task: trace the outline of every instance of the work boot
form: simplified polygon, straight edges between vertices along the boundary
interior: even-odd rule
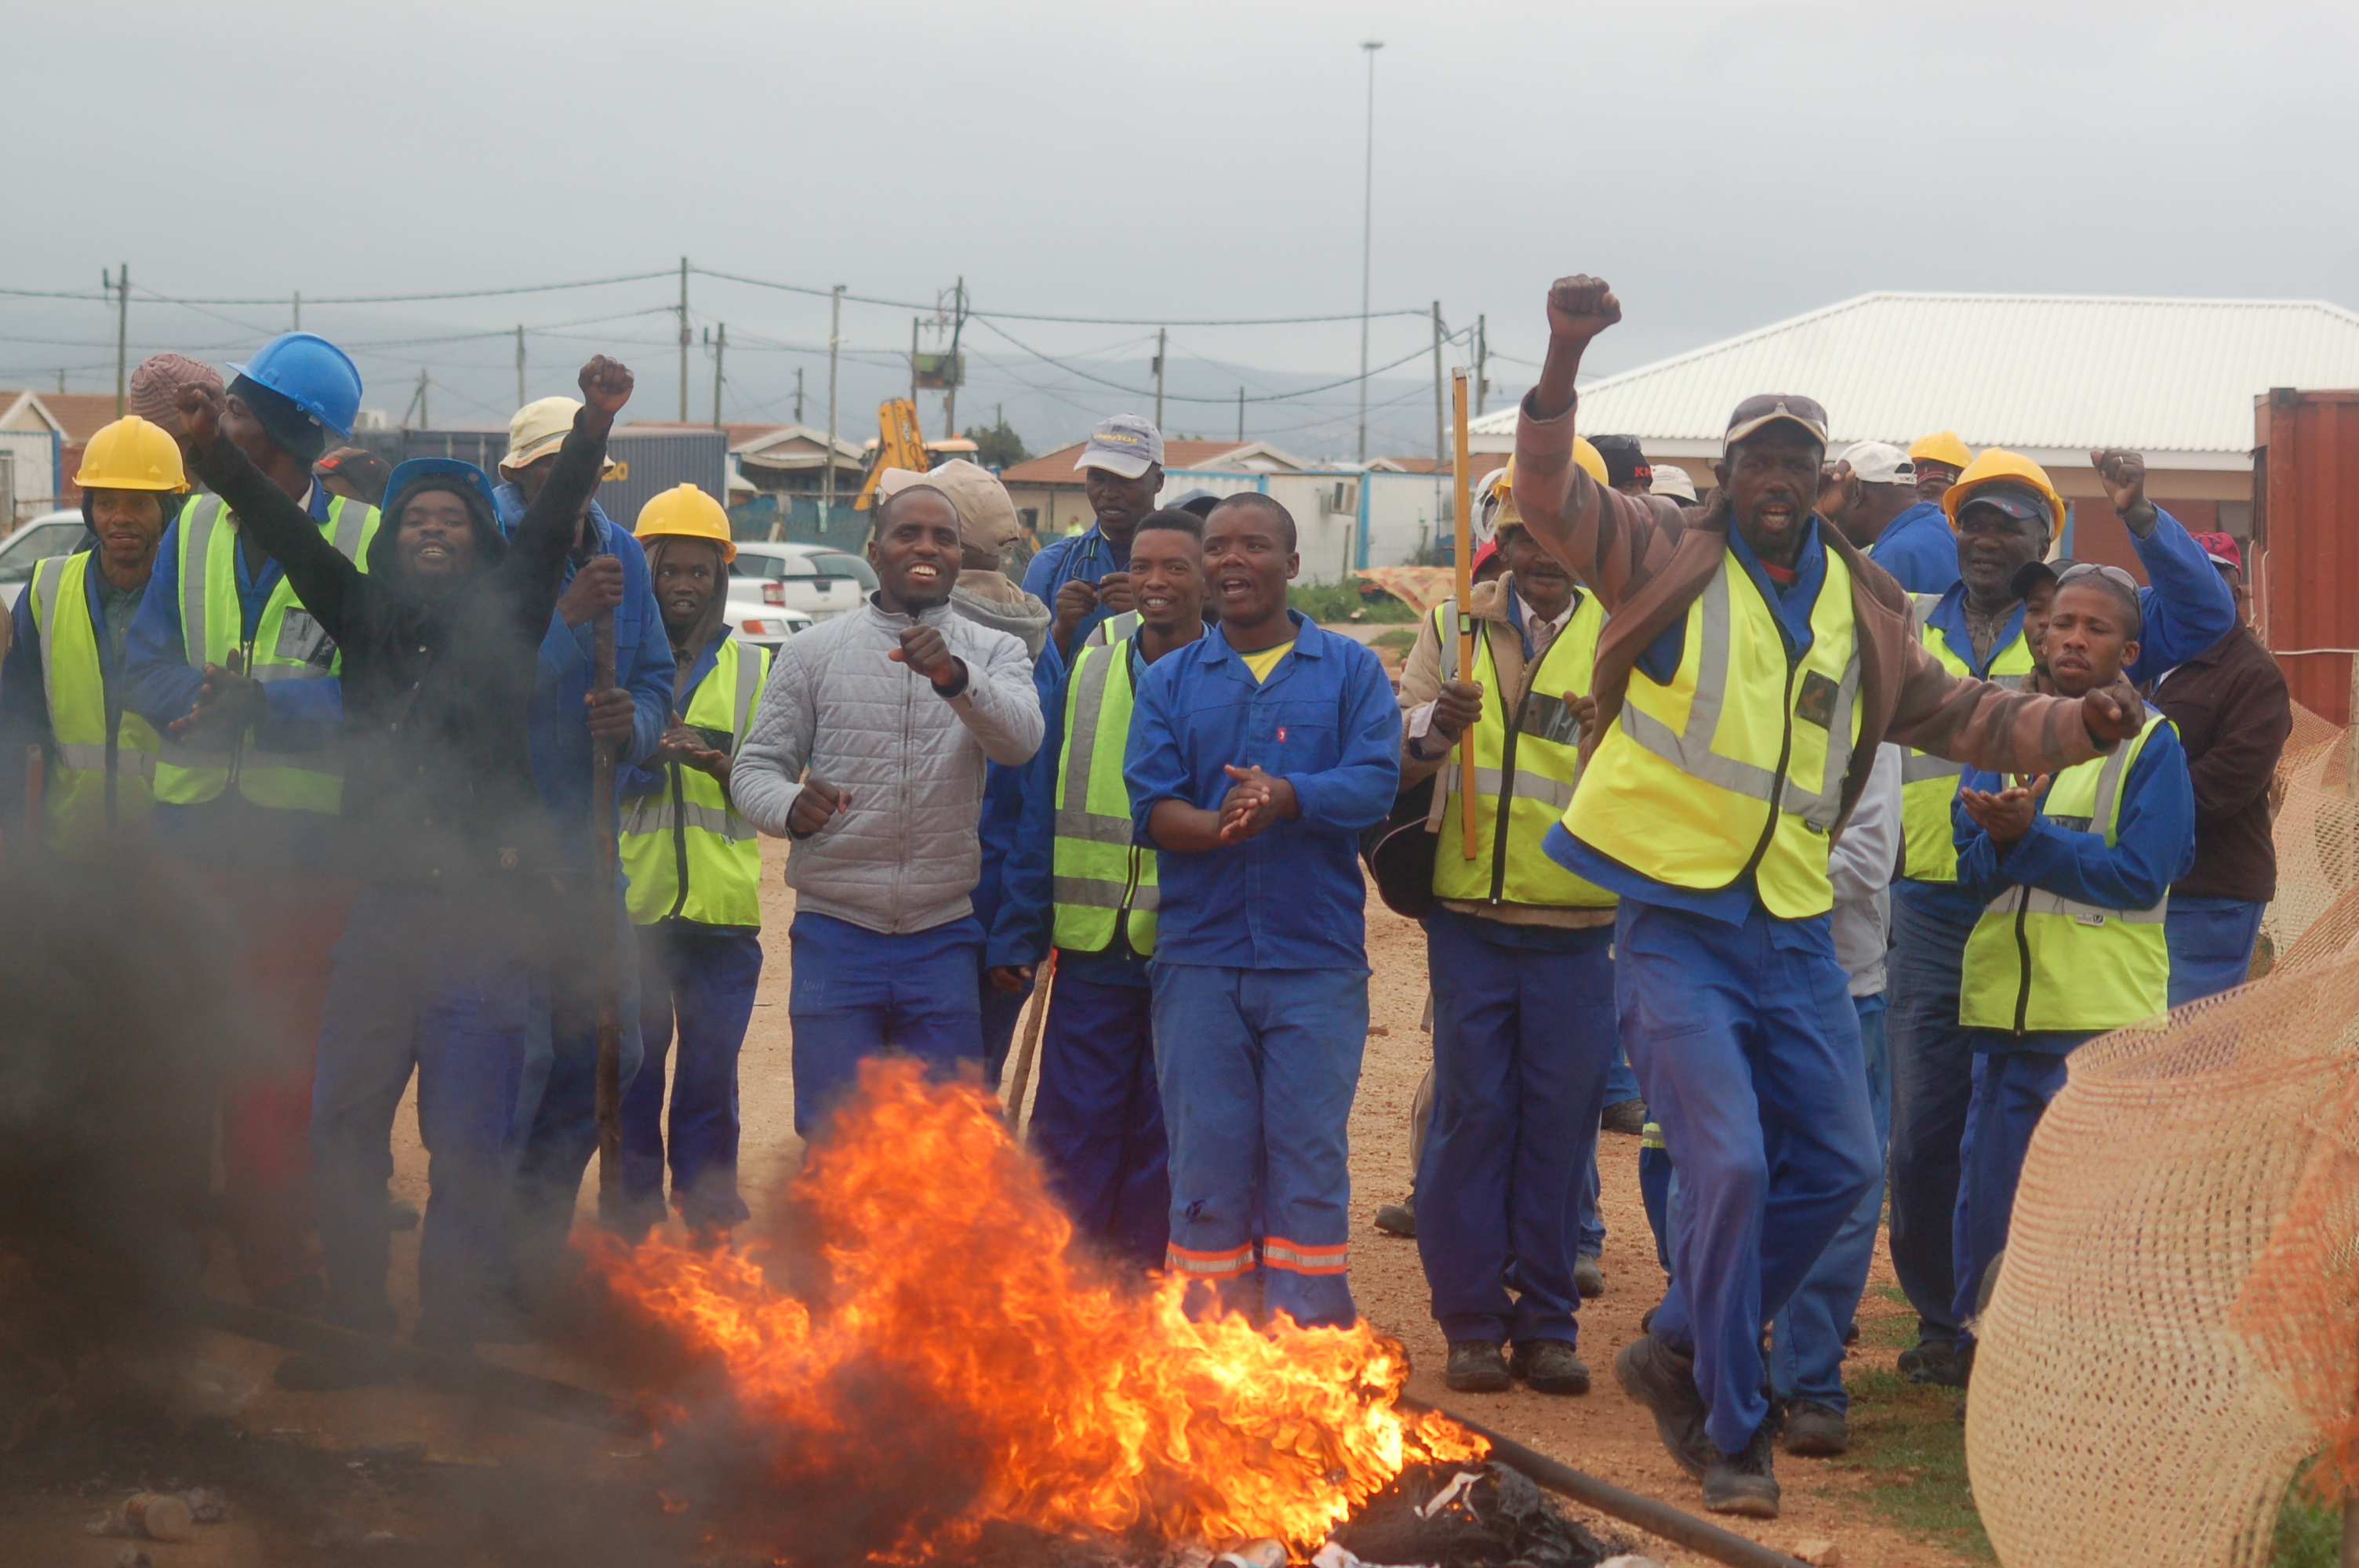
[[[1692,1475],[1701,1477],[1715,1451],[1705,1431],[1706,1408],[1695,1383],[1692,1356],[1677,1350],[1650,1333],[1617,1351],[1613,1363],[1614,1377],[1627,1396],[1653,1414],[1660,1440],[1672,1457]]]
[[[1643,1098],[1631,1098],[1605,1106],[1601,1116],[1601,1130],[1634,1137],[1642,1136],[1647,1119],[1647,1104]]]
[[[1817,1457],[1832,1457],[1845,1453],[1848,1445],[1847,1424],[1845,1413],[1816,1401],[1797,1400],[1788,1408],[1781,1433],[1784,1446],[1790,1454]]]
[[[417,1205],[388,1194],[386,1213],[388,1230],[396,1232],[404,1232],[417,1229],[421,1222],[421,1211]]]
[[[1955,1346],[1952,1340],[1920,1336],[1919,1343],[1899,1353],[1896,1368],[1905,1377],[1910,1376],[1930,1359],[1947,1360],[1953,1355]]]
[[[1711,1457],[1702,1476],[1702,1499],[1707,1511],[1763,1519],[1776,1519],[1780,1513],[1780,1488],[1775,1477],[1772,1464],[1774,1445],[1769,1423],[1764,1422],[1740,1454],[1730,1454],[1711,1444]]]
[[[1378,1206],[1374,1217],[1374,1224],[1379,1231],[1399,1238],[1414,1239],[1418,1236],[1415,1210],[1407,1204],[1388,1204]]]
[[[1597,1253],[1577,1253],[1573,1271],[1573,1280],[1580,1297],[1584,1301],[1594,1299],[1604,1292],[1606,1282]]]
[[[1445,1372],[1445,1385],[1453,1391],[1493,1393],[1507,1391],[1511,1386],[1510,1372],[1499,1344],[1483,1340],[1451,1341]]]
[[[1944,1347],[1945,1353],[1937,1353],[1931,1346],[1919,1346],[1927,1352],[1904,1374],[1911,1384],[1964,1389],[1969,1386],[1973,1356],[1973,1343],[1969,1341]]]
[[[1571,1345],[1558,1340],[1539,1339],[1516,1344],[1509,1369],[1538,1393],[1575,1397],[1589,1393],[1592,1383],[1591,1373]]]

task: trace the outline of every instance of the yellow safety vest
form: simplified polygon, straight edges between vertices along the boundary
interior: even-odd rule
[[[1911,749],[1904,749],[1902,780],[1903,851],[1899,875],[1919,881],[1955,883],[1956,858],[1951,810],[1962,769],[1960,763]],[[1918,594],[1910,596],[1922,643],[1954,676],[1973,677],[1979,673],[1951,648],[1946,636],[1930,622],[1943,595]],[[2017,686],[2037,667],[2028,644],[2019,626],[2012,638],[1992,653],[1986,677],[2000,686]]]
[[[721,782],[703,771],[676,762],[666,764],[667,788],[633,800],[620,827],[619,857],[628,881],[625,903],[636,925],[677,919],[707,925],[758,929],[761,851],[756,828],[735,812]],[[744,742],[770,665],[768,652],[738,641],[733,633],[721,643],[713,666],[693,689],[682,717],[685,724],[706,732],[708,743],[734,758]]]
[[[1102,952],[1113,946],[1118,925],[1132,952],[1149,957],[1154,949],[1158,900],[1157,854],[1134,841],[1131,804],[1123,773],[1135,697],[1131,662],[1137,643],[1131,635],[1102,646],[1083,645],[1075,658],[1065,706],[1065,739],[1056,783],[1052,865],[1055,947],[1074,952]]]
[[[271,590],[251,642],[245,641],[236,573],[237,535],[221,497],[208,494],[192,497],[175,525],[183,646],[191,666],[226,665],[233,649],[241,654],[247,675],[261,682],[336,678],[341,658],[333,642],[304,609],[283,573]],[[214,800],[234,779],[244,800],[257,806],[334,814],[340,809],[343,756],[339,744],[294,754],[262,751],[249,728],[226,749],[164,735],[155,775],[155,799],[179,806]],[[320,531],[339,553],[365,569],[365,552],[379,522],[378,510],[347,497],[332,498]]]
[[[1483,688],[1481,715],[1473,728],[1477,856],[1466,858],[1462,827],[1464,800],[1456,750],[1435,780],[1447,797],[1436,846],[1434,893],[1444,900],[1563,907],[1612,908],[1616,896],[1568,871],[1545,853],[1541,843],[1571,803],[1580,773],[1579,726],[1562,694],[1590,694],[1598,636],[1606,617],[1594,595],[1578,592],[1572,615],[1528,673],[1514,726],[1507,722],[1506,691],[1484,623],[1475,622],[1475,679]],[[1432,612],[1444,681],[1457,679],[1456,601],[1448,599]],[[1509,830],[1501,837],[1496,825],[1504,804]]]
[[[1988,903],[1967,939],[1962,973],[1960,1022],[1964,1027],[2008,1032],[2097,1032],[2159,1021],[2169,1009],[2168,892],[2150,909],[2125,911],[2090,906],[2028,885],[2009,887]],[[2082,831],[2101,831],[2109,848],[2117,842],[2123,783],[2151,736],[2168,720],[2151,709],[2137,738],[2110,754],[2074,765],[2055,775],[2040,811],[2049,821]]]
[[[44,781],[42,838],[50,849],[70,857],[85,854],[123,829],[138,827],[148,815],[160,739],[157,730],[139,714],[117,708],[114,736],[108,737],[109,699],[87,596],[92,553],[85,551],[37,562],[30,585],[56,763]]]
[[[1860,667],[1849,568],[1832,549],[1825,552],[1825,576],[1811,612],[1812,644],[1799,656],[1789,655],[1771,605],[1730,549],[1688,612],[1679,666],[1667,684],[1633,666],[1622,710],[1609,727],[1579,783],[1563,826],[1584,843],[1657,882],[1702,891],[1724,889],[1751,872],[1762,905],[1780,919],[1824,914],[1833,904],[1827,861],[1845,774],[1858,738]]]

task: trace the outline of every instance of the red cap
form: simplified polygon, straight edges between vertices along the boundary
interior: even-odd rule
[[[2215,565],[2229,567],[2241,573],[2244,568],[2239,548],[2234,537],[2225,533],[2212,532],[2192,534],[2193,541]]]

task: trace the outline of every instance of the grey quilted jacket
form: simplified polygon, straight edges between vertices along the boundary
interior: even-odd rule
[[[807,772],[847,793],[850,804],[816,834],[791,844],[785,880],[798,892],[798,907],[885,933],[919,932],[967,915],[980,868],[978,828],[987,759],[1016,767],[1031,760],[1045,727],[1029,658],[1016,637],[965,620],[944,604],[918,618],[938,630],[969,673],[965,688],[946,700],[927,679],[887,656],[913,619],[879,609],[873,596],[864,607],[791,637],[782,645],[732,773],[730,794],[736,811],[766,834],[788,836],[788,816]]]

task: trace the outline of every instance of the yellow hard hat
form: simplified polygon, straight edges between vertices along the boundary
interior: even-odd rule
[[[643,507],[635,524],[634,535],[642,540],[666,535],[701,538],[721,546],[724,563],[734,561],[736,552],[727,514],[721,503],[692,483],[684,483],[653,496]]]
[[[1611,488],[1611,481],[1606,463],[1596,447],[1585,438],[1575,437],[1573,454],[1575,462],[1600,485]]]
[[[1977,489],[2004,481],[2032,489],[2044,499],[2049,509],[2049,531],[2051,538],[2063,528],[2066,506],[2043,469],[2028,459],[2000,448],[1987,449],[1965,466],[1958,481],[1945,492],[1941,503],[1953,531],[1957,529],[1962,507],[1973,502]],[[1947,461],[1937,454],[1933,460]]]
[[[1919,438],[1908,449],[1908,455],[1912,461],[1930,460],[1961,470],[1965,470],[1973,460],[1972,452],[1953,431],[1943,430]]]
[[[87,443],[74,483],[85,489],[117,489],[153,492],[185,492],[188,489],[179,446],[161,427],[136,416],[127,416],[99,429]]]

